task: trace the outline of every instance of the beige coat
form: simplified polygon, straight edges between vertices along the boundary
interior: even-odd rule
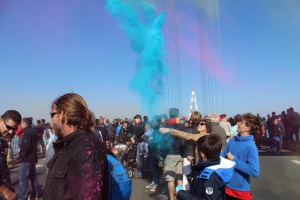
[[[208,135],[211,133],[205,133],[195,134],[189,133],[182,131],[174,129],[171,129],[170,131],[171,135],[182,138],[182,139],[187,140],[192,140],[196,142],[198,141],[198,139],[206,135]],[[196,146],[195,151],[196,159],[196,163],[198,162],[199,158],[197,148]]]

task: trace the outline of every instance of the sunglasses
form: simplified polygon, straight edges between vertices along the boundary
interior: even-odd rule
[[[204,122],[200,122],[199,125],[201,126],[205,126],[207,124]]]
[[[9,124],[8,126],[4,120],[3,121],[5,125],[8,130],[16,130],[17,128],[9,126]]]
[[[56,114],[59,114],[56,112],[52,112],[50,113],[52,120],[53,118]]]

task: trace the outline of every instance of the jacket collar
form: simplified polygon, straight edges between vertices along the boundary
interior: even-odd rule
[[[236,140],[241,141],[253,141],[254,139],[253,135],[250,135],[245,137],[239,134],[235,136],[236,138]]]
[[[79,129],[75,130],[75,131],[64,138],[62,139],[58,138],[55,143],[54,141],[53,143],[54,148],[62,148],[68,146],[70,143],[81,135],[83,131],[82,129]]]
[[[169,119],[166,123],[167,125],[172,124],[179,124],[180,123],[180,119],[178,118],[173,118]]]
[[[197,164],[193,166],[192,165],[192,169],[197,171],[201,171],[205,168],[213,165],[217,165],[220,164],[221,160],[220,161],[220,157],[216,159],[210,159],[206,161],[201,161],[199,160]]]

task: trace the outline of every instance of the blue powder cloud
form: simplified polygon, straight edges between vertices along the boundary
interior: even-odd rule
[[[154,110],[153,109],[158,101],[162,98],[163,84],[163,75],[167,73],[167,69],[163,62],[164,51],[163,49],[165,41],[162,32],[162,28],[166,15],[164,12],[157,17],[154,5],[146,2],[145,0],[129,0],[125,1],[119,0],[107,0],[107,9],[111,15],[121,22],[123,29],[131,41],[131,46],[134,51],[140,55],[140,57],[136,64],[136,71],[130,83],[130,87],[141,95],[142,99],[142,105],[146,107],[143,109],[148,111],[149,115],[154,115]]]

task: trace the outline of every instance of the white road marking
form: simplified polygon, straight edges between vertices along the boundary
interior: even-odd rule
[[[300,161],[296,160],[292,160],[290,161],[296,164],[300,165]]]

